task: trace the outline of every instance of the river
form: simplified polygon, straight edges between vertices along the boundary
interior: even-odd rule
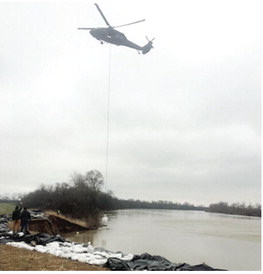
[[[105,248],[112,251],[121,251],[125,253],[140,254],[146,252],[152,255],[160,255],[175,263],[187,263],[191,265],[205,263],[215,268],[231,270],[261,270],[261,218],[211,213],[200,211],[164,210],[120,210],[107,212],[108,220],[107,226],[101,228],[95,231],[89,231],[71,234],[67,235],[66,238],[72,241],[81,242],[91,242],[92,245]]]

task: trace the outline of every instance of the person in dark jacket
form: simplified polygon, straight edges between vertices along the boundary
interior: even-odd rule
[[[13,226],[13,232],[16,233],[19,231],[20,221],[20,216],[22,207],[16,206],[15,209],[12,214]]]
[[[21,232],[24,232],[25,234],[29,234],[28,228],[29,222],[31,219],[31,215],[29,211],[28,211],[26,207],[24,207],[24,209],[21,214],[20,219],[21,217]]]

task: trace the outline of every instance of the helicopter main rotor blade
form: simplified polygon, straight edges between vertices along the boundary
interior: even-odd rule
[[[145,19],[144,19],[130,23],[117,26],[116,26],[112,28],[117,28],[130,25],[138,23],[145,21]]]
[[[95,28],[85,28],[82,27],[78,28],[78,30],[93,30]]]
[[[111,27],[111,26],[105,17],[97,3],[95,3],[95,5],[103,18],[106,24],[110,27]]]

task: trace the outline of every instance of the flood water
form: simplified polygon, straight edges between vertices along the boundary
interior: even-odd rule
[[[187,263],[191,265],[205,263],[215,268],[231,270],[261,270],[261,218],[221,214],[198,211],[166,210],[118,210],[107,213],[108,219],[107,226],[101,228],[96,231],[89,231],[67,235],[66,238],[72,241],[81,242],[91,242],[92,245],[105,248],[112,251],[121,251],[125,253],[140,254],[146,252],[152,255],[160,255],[175,263]]]

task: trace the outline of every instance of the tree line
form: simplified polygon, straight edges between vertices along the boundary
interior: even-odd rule
[[[176,203],[169,201],[165,201],[161,200],[157,201],[145,201],[130,199],[119,199],[110,191],[104,193],[101,189],[103,182],[103,177],[101,173],[95,169],[84,174],[75,173],[72,175],[69,183],[57,183],[53,185],[42,185],[35,191],[23,195],[21,199],[23,204],[24,205],[30,208],[38,208],[44,210],[50,210],[59,211],[64,215],[80,219],[87,218],[98,218],[100,212],[111,210],[126,209],[155,209],[188,210],[199,210],[211,212],[253,216],[261,216],[261,205],[254,206],[250,205],[247,206],[243,203],[237,203],[230,205],[224,202],[214,203],[207,207],[203,206],[196,206],[187,202],[183,203]],[[14,199],[9,198],[10,201]],[[7,197],[1,197],[7,199]]]
[[[253,205],[251,204],[247,205],[244,203],[237,203],[229,204],[225,202],[218,202],[220,203],[215,203],[210,205],[207,209],[206,211],[210,212],[221,213],[237,215],[255,216],[260,217],[261,217],[261,205],[259,204]]]
[[[196,206],[192,204],[186,202],[184,203],[174,203],[170,201],[165,201],[161,200],[157,201],[150,201],[152,202],[131,199],[127,200],[122,199],[118,199],[117,201],[117,205],[118,209],[167,209],[186,210],[203,210],[206,208],[203,206]]]

